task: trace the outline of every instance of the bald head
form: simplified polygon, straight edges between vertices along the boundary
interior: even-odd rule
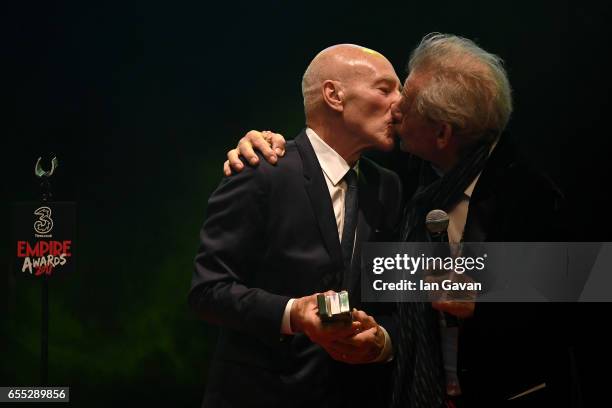
[[[360,46],[352,44],[339,44],[327,48],[320,52],[311,62],[304,73],[302,83],[302,92],[304,99],[305,112],[307,122],[324,104],[322,89],[324,82],[328,80],[337,81],[343,84],[348,85],[363,78],[382,65],[392,66],[388,60],[381,54],[376,51]]]

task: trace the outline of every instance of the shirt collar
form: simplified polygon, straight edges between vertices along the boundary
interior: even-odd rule
[[[478,180],[481,174],[480,172],[465,190],[464,193],[467,198],[471,198],[471,196],[473,193],[473,191]]]
[[[336,151],[327,144],[317,135],[315,131],[307,127],[306,129],[306,133],[312,146],[316,156],[323,171],[326,176],[332,183],[335,187],[340,182],[351,167],[349,165]],[[358,172],[358,160],[353,169]]]

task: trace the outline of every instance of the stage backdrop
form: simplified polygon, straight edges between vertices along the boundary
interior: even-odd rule
[[[609,240],[609,229],[600,227],[595,205],[604,195],[585,181],[604,178],[607,160],[604,145],[608,137],[605,105],[609,88],[602,59],[608,52],[607,11],[560,2],[398,2],[226,2],[187,4],[136,1],[119,3],[61,2],[16,2],[7,13],[2,60],[10,71],[3,77],[10,115],[2,124],[3,197],[1,211],[8,226],[11,203],[38,199],[38,185],[32,173],[37,156],[53,151],[60,161],[52,182],[56,199],[76,202],[78,257],[75,270],[50,280],[49,375],[51,384],[71,386],[73,406],[102,407],[124,399],[144,405],[199,406],[206,382],[208,366],[216,338],[216,328],[196,321],[185,306],[194,257],[208,197],[220,180],[224,153],[249,129],[273,129],[291,138],[304,126],[300,88],[301,74],[312,57],[322,48],[340,42],[356,43],[378,50],[389,58],[403,81],[409,52],[426,32],[438,31],[463,35],[505,59],[516,103],[509,130],[526,154],[561,186],[578,221],[571,228],[577,240]],[[22,279],[11,271],[15,252],[7,227],[2,229],[2,261],[0,385],[35,385],[39,380],[40,282]],[[579,334],[584,327],[572,327],[571,341],[585,345],[589,336]],[[399,152],[388,163],[401,169]]]

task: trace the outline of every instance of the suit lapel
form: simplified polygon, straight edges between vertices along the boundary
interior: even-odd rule
[[[311,204],[322,237],[328,252],[335,266],[341,268],[343,267],[342,251],[339,240],[337,227],[330,195],[324,177],[323,173],[315,153],[305,132],[304,130],[296,137],[295,142],[302,160],[305,188]]]
[[[503,135],[489,158],[478,180],[474,189],[470,200],[463,238],[464,242],[484,242],[489,240],[490,233],[495,230],[495,223],[500,221],[497,215],[501,204],[498,192],[500,182],[515,164],[515,149],[508,135]]]
[[[463,242],[486,242],[488,238],[488,232],[492,230],[495,222],[495,210],[497,206],[497,198],[493,195],[489,195],[488,197],[484,198],[477,196],[470,200],[466,222],[464,229],[463,238]]]

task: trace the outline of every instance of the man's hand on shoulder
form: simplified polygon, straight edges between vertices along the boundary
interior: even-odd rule
[[[286,141],[282,135],[269,131],[261,131],[251,130],[244,136],[240,140],[237,147],[231,150],[227,154],[227,160],[224,162],[223,169],[225,176],[229,176],[236,172],[243,171],[244,165],[240,158],[241,156],[249,163],[254,166],[259,163],[259,159],[254,150],[258,150],[270,164],[276,164],[278,158],[284,156]]]

